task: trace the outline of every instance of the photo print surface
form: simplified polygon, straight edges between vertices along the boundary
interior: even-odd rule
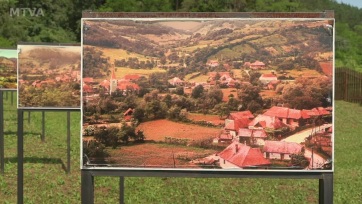
[[[0,89],[3,90],[13,89],[17,89],[17,50],[15,49],[0,49]]]
[[[81,46],[42,45],[18,45],[18,100],[18,108],[53,108],[57,109],[68,108],[80,108],[81,99],[80,95],[81,89]]]
[[[130,19],[82,18],[82,93],[83,97],[82,118],[82,168],[91,168],[191,170],[222,171],[226,170],[245,171],[333,171],[333,79],[334,57],[334,19],[180,19],[134,18]]]

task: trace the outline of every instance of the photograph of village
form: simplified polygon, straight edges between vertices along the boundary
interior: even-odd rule
[[[13,89],[17,89],[17,50],[15,49],[0,49],[0,89],[3,90]]]
[[[320,171],[333,170],[333,100],[334,20],[298,19],[172,19],[166,20],[137,18],[135,19],[82,19],[82,117],[82,137],[83,167],[136,168],[156,169],[257,170],[279,170]]]
[[[18,45],[18,108],[80,108],[81,104],[80,94],[81,90],[81,46],[39,45]]]

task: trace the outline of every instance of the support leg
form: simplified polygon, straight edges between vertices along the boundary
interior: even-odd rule
[[[3,97],[3,91],[0,90],[0,168],[1,174],[4,174],[5,169],[4,164],[5,166],[4,157],[5,157],[4,154],[5,153],[4,148],[5,148],[4,141],[4,114]]]
[[[24,201],[23,196],[24,198],[23,189],[23,170],[24,172],[23,165],[23,152],[24,154],[23,148],[24,144],[23,143],[23,118],[23,110],[18,110],[18,145],[17,149],[18,153],[18,167],[17,194],[17,198],[18,204],[22,204]]]
[[[124,190],[125,188],[124,183],[125,179],[124,177],[120,177],[119,185],[120,189],[119,202],[120,204],[124,204],[125,203],[124,200],[124,194],[125,196],[124,192],[125,194]]]
[[[81,203],[84,204],[94,204],[94,178],[91,174],[91,173],[85,170],[81,170]]]
[[[324,174],[323,175],[323,179],[319,179],[319,204],[333,204],[333,173],[326,173]]]
[[[70,171],[70,133],[71,135],[70,130],[70,111],[67,111],[67,172],[69,175]]]

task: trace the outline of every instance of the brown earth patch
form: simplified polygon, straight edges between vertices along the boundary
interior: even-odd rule
[[[170,137],[182,139],[198,140],[212,138],[218,136],[220,129],[216,128],[204,127],[196,125],[180,123],[170,121],[165,119],[160,119],[162,120],[158,120],[141,123],[137,128],[137,130],[142,130],[147,139],[145,140],[164,141],[166,137]]]

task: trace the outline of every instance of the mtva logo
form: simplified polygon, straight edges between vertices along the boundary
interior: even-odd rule
[[[28,16],[35,17],[44,16],[44,12],[42,8],[10,8],[10,15],[11,17],[15,16],[19,17],[20,16]]]

